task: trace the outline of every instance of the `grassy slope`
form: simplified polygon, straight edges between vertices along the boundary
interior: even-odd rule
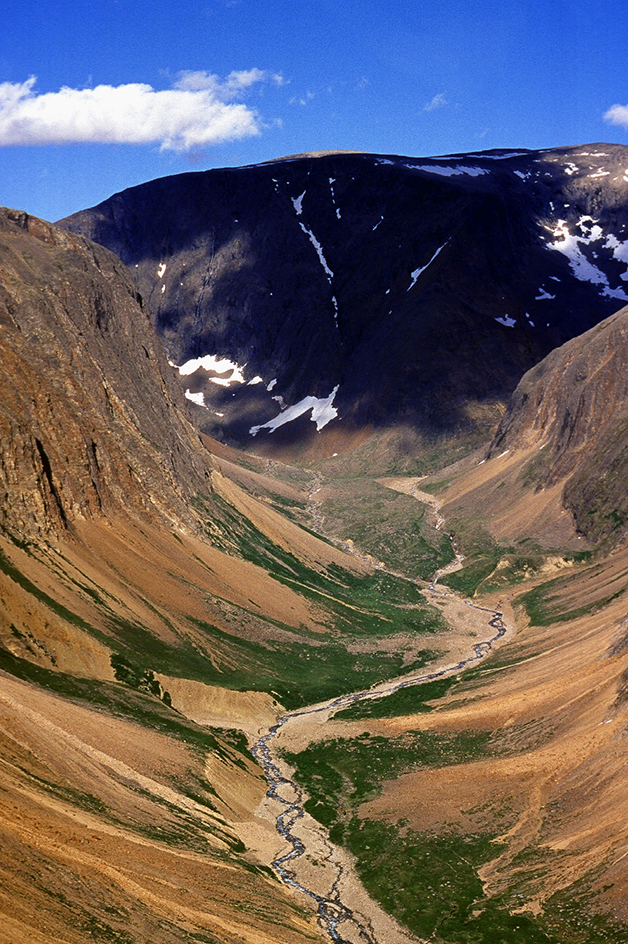
[[[271,874],[255,862],[225,814],[225,803],[207,771],[207,758],[217,757],[228,771],[233,789],[254,807],[265,788],[241,738],[232,733],[204,730],[164,707],[159,701],[116,684],[77,679],[4,658],[2,665],[24,681],[2,675],[0,710],[2,714],[0,789],[9,798],[0,811],[0,832],[3,854],[0,864],[0,906],[3,928],[1,940],[82,942],[88,940],[133,944],[149,939],[156,944],[195,941],[231,944],[259,939],[280,944],[299,944],[320,940],[309,917],[289,899]]]
[[[621,811],[614,810],[612,826],[597,823],[592,801],[605,807],[614,777],[622,775],[615,760],[608,771],[613,738],[589,742],[600,711],[584,693],[580,666],[568,677],[560,694],[541,684],[545,675],[556,678],[556,661],[538,669],[540,639],[533,629],[528,639],[520,640],[516,654],[503,647],[496,657],[451,685],[449,695],[427,689],[432,711],[418,725],[425,698],[406,692],[398,705],[374,702],[342,712],[339,720],[364,720],[364,733],[351,739],[329,738],[287,758],[310,797],[305,808],[331,831],[332,838],[348,847],[357,858],[358,871],[371,894],[417,935],[444,942],[472,941],[476,944],[510,944],[514,940],[539,944],[624,944],[628,937],[624,923],[615,919],[617,896],[621,898],[624,878],[616,887],[606,879],[611,861],[601,835],[607,828],[620,849],[625,839]],[[539,784],[545,801],[540,818],[522,844],[514,841],[532,813],[532,798]],[[591,681],[596,691],[607,693],[619,668],[606,664]],[[553,837],[559,847],[566,833],[575,845],[573,863],[543,847]],[[543,911],[537,915],[514,913],[524,902],[541,896]],[[580,810],[576,821],[563,811],[567,796],[570,810]],[[511,692],[523,674],[522,691],[516,700]],[[506,864],[487,882],[501,856]],[[513,842],[497,840],[511,830]],[[571,656],[575,656],[579,646],[571,639]],[[608,783],[599,779],[601,769],[607,770]],[[570,639],[562,624],[559,638]],[[595,802],[591,791],[594,785],[599,792]]]
[[[79,758],[98,744],[101,730],[118,730],[120,747],[111,753],[108,773],[67,773],[51,748],[27,747],[17,779],[6,769],[5,789],[18,796],[26,776],[34,809],[28,821],[38,824],[45,850],[38,852],[24,833],[20,878],[3,862],[5,886],[15,888],[23,901],[10,939],[37,940],[40,932],[82,943],[86,936],[129,944],[147,933],[156,941],[182,941],[184,915],[169,898],[147,890],[146,856],[154,856],[177,889],[187,884],[178,867],[190,870],[189,855],[197,856],[215,886],[209,911],[200,905],[201,885],[192,874],[189,890],[195,941],[238,941],[258,929],[265,941],[304,941],[316,938],[310,922],[254,861],[232,828],[228,795],[251,795],[251,811],[264,791],[239,735],[201,728],[173,710],[155,672],[235,689],[271,692],[290,707],[365,686],[424,664],[431,656],[435,633],[443,629],[442,616],[428,605],[413,582],[344,561],[343,555],[308,532],[292,553],[282,530],[276,541],[217,493],[196,507],[206,526],[206,541],[138,522],[76,525],[72,538],[52,548],[26,543],[7,533],[0,540],[0,574],[4,617],[0,632],[0,671],[5,692],[17,686],[24,704],[15,704],[6,729],[18,731],[35,703],[48,719],[55,704],[65,719],[63,736],[80,739]],[[164,802],[152,788],[120,788],[117,763],[139,767],[177,795]],[[95,852],[88,862],[67,862],[75,837],[67,823],[87,815]],[[120,867],[115,847],[104,838],[113,831],[117,836],[130,886],[102,895],[99,884]],[[155,758],[130,761],[127,746],[138,739],[147,744],[158,738]],[[70,889],[90,886],[87,900],[80,891],[65,892],[46,876],[59,872]],[[212,783],[203,766],[212,757],[222,770],[220,782]],[[31,760],[40,753],[49,757],[47,770],[33,769]],[[45,864],[41,881],[30,868],[38,855]],[[44,813],[50,797],[54,798],[55,814]],[[9,904],[0,897],[0,906],[8,921]],[[85,741],[83,725],[96,732]],[[171,758],[161,774],[159,758]]]
[[[20,608],[37,606],[42,623],[70,629],[133,665],[135,673],[154,671],[239,689],[273,692],[286,706],[295,706],[359,688],[424,663],[435,632],[443,628],[441,615],[427,605],[413,584],[380,572],[361,574],[333,565],[316,568],[275,544],[223,500],[217,497],[203,507],[214,551],[212,559],[194,559],[195,547],[182,538],[166,537],[162,556],[156,557],[153,534],[132,552],[143,557],[146,574],[153,565],[150,585],[131,570],[131,555],[119,556],[119,566],[126,569],[98,582],[98,574],[80,577],[70,559],[55,558],[57,582],[50,580],[49,558],[34,550],[7,545],[0,556],[0,569],[5,585],[17,597],[15,619],[9,619],[5,644],[18,655],[55,667],[54,632],[42,632],[38,641],[17,618]],[[241,569],[243,586],[237,593],[215,573],[219,563],[225,571]],[[393,638],[403,634],[404,642],[382,651],[377,641]],[[262,581],[258,594],[246,586],[246,579]],[[165,600],[163,590],[167,581],[172,591]]]

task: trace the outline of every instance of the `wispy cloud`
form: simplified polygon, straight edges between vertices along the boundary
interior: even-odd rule
[[[291,105],[307,106],[316,96],[316,93],[308,90],[304,96],[292,96],[289,100],[288,104]]]
[[[607,110],[603,117],[607,121],[613,124],[628,128],[628,105],[623,105],[615,104]]]
[[[423,108],[423,112],[429,112],[445,107],[449,104],[445,93],[439,93],[434,96]]]
[[[83,143],[158,144],[162,150],[186,151],[259,134],[260,120],[256,112],[238,100],[255,84],[270,82],[282,84],[281,76],[257,69],[233,72],[224,79],[210,73],[198,71],[181,73],[172,89],[156,90],[147,84],[103,85],[85,89],[62,88],[57,92],[39,94],[34,91],[36,76],[22,83],[0,83],[0,146]]]

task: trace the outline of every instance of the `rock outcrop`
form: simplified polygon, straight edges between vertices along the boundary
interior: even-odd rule
[[[622,539],[628,524],[628,499],[625,485],[628,472],[628,306],[587,332],[557,349],[524,376],[513,395],[508,409],[491,445],[489,456],[493,457],[507,450],[535,448],[539,451],[529,467],[527,475],[536,488],[544,488],[564,481],[564,502],[573,514],[579,531],[592,541],[604,538]]]
[[[20,539],[54,535],[71,528],[73,521],[135,512],[175,522],[194,524],[187,500],[191,494],[209,490],[209,456],[185,414],[184,401],[153,332],[150,317],[126,269],[112,253],[77,236],[20,212],[0,210],[0,384],[2,408],[0,412],[0,526]]]

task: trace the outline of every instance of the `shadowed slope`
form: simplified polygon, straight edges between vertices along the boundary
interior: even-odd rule
[[[626,149],[613,144],[539,151],[490,152],[431,158],[353,154],[305,155],[249,167],[208,170],[151,181],[118,194],[63,221],[63,225],[108,246],[129,265],[154,312],[156,328],[173,363],[187,367],[179,380],[193,400],[196,423],[210,435],[263,453],[325,455],[346,451],[366,436],[404,430],[429,440],[473,439],[493,427],[496,407],[507,399],[521,374],[556,346],[613,313],[626,301],[623,229],[626,221]],[[316,423],[312,398],[327,411]]]

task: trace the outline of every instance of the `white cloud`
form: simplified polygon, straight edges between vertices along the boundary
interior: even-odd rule
[[[35,76],[22,83],[0,83],[0,146],[88,143],[159,144],[162,150],[184,151],[260,134],[260,122],[255,112],[243,103],[234,101],[256,84],[270,81],[281,85],[282,77],[257,69],[231,72],[224,80],[208,72],[183,72],[172,89],[159,91],[146,84],[135,83],[117,86],[101,85],[87,89],[62,88],[57,92],[38,94],[34,91]]]
[[[424,106],[423,111],[428,112],[433,111],[448,105],[448,101],[444,92],[437,94]]]
[[[603,117],[607,121],[613,124],[628,127],[628,105],[624,106],[616,104],[607,110]]]

